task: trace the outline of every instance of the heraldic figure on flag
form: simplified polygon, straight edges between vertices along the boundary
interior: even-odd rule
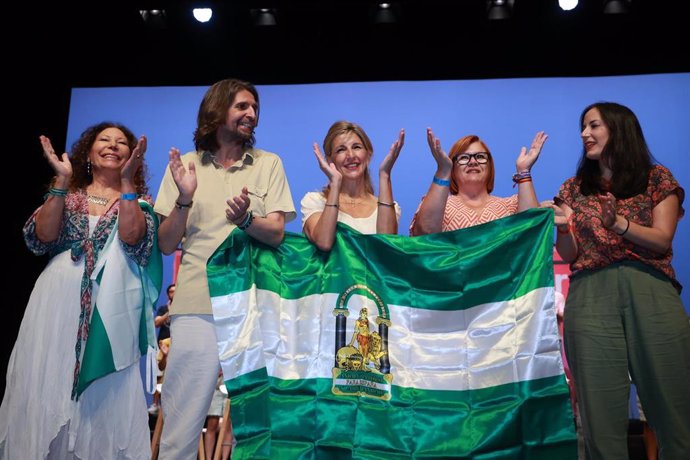
[[[340,295],[338,306],[334,311],[336,318],[336,341],[335,366],[333,370],[333,393],[339,395],[347,395],[370,396],[386,400],[390,399],[390,385],[393,377],[390,373],[387,342],[388,330],[391,324],[388,318],[388,310],[378,294],[366,285],[355,284]],[[347,334],[346,321],[349,311],[346,306],[347,299],[357,291],[365,291],[377,304],[379,311],[376,321],[379,327],[379,331],[372,331],[367,307],[360,307],[359,316],[354,322],[353,329],[350,341],[346,343]]]
[[[555,289],[553,259],[553,212],[549,209],[531,209],[515,215],[465,229],[410,238],[397,235],[364,235],[340,223],[330,252],[319,251],[304,235],[287,232],[278,250],[254,242],[240,230],[233,233],[208,261],[207,268],[220,359],[228,395],[232,398],[231,415],[236,443],[232,459],[292,459],[367,460],[375,458],[417,460],[437,458],[534,460],[577,458],[577,439],[568,385],[565,380],[555,309]]]

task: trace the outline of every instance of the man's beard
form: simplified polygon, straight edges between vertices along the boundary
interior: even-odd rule
[[[238,129],[232,130],[226,128],[222,130],[221,136],[223,141],[229,143],[238,143],[245,144],[253,140],[254,130],[247,134],[240,131]]]

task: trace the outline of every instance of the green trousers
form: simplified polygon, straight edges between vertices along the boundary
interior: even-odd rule
[[[690,460],[690,324],[678,293],[667,277],[653,269],[638,262],[623,262],[603,269],[576,274],[571,280],[564,315],[565,348],[568,362],[573,374],[585,441],[587,458],[607,460],[627,460],[628,407],[630,390],[629,374],[636,385],[648,422],[657,435],[661,459]]]

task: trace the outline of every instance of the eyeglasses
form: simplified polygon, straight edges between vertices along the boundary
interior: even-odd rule
[[[476,162],[480,164],[484,164],[488,162],[489,156],[489,152],[478,152],[474,153],[466,153],[460,154],[454,157],[455,163],[461,165],[467,165],[473,157],[476,161]]]

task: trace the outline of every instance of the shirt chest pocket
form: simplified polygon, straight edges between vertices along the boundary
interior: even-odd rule
[[[250,208],[253,212],[262,217],[266,217],[266,210],[265,201],[267,194],[267,190],[265,187],[254,185],[247,185],[247,188],[250,201]]]

